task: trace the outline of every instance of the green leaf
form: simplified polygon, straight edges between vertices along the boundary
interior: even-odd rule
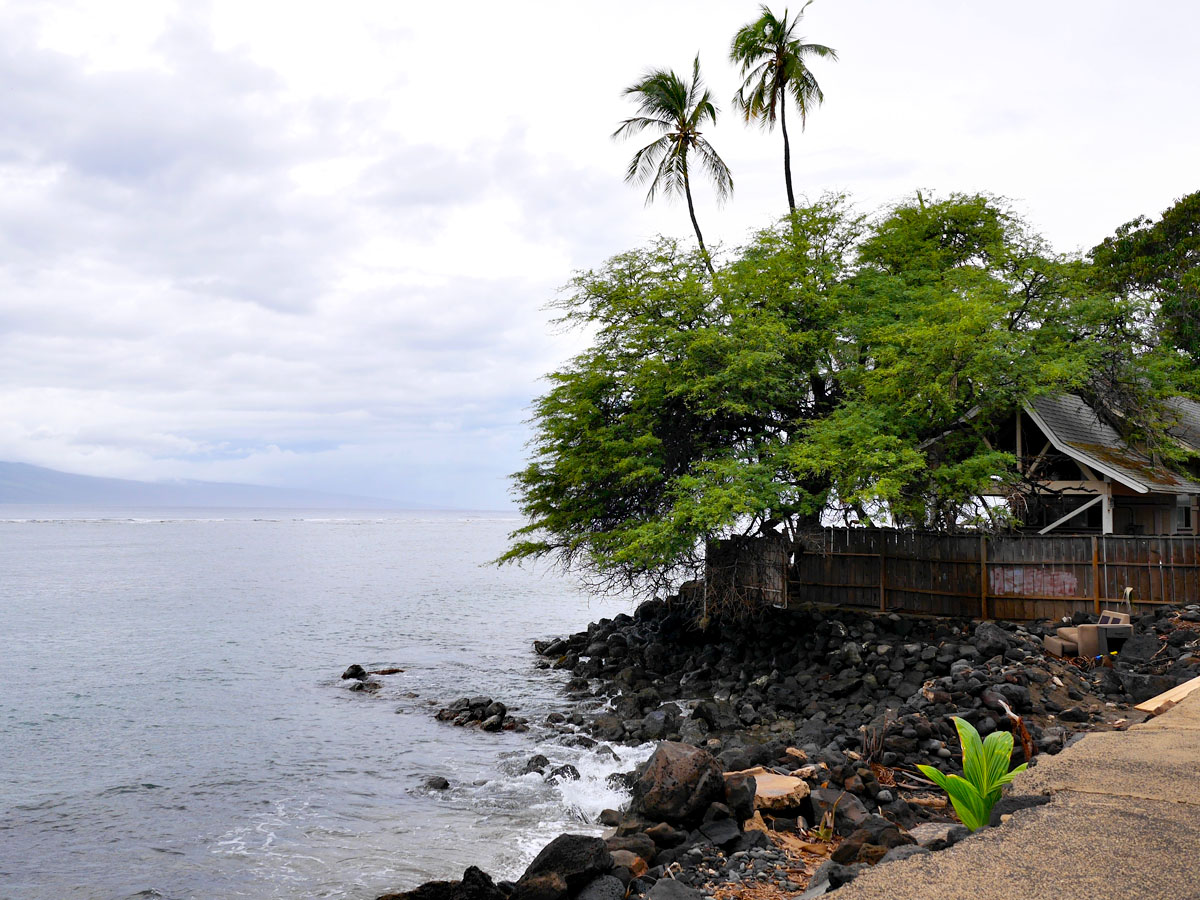
[[[961,717],[952,717],[957,730],[962,750],[962,762],[964,778],[977,788],[982,797],[987,795],[988,775],[982,742],[977,730],[971,724]]]
[[[956,775],[946,775],[931,766],[918,764],[917,768],[946,791],[961,821],[970,831],[974,831],[986,824],[987,817],[990,813],[990,804],[985,808],[984,801],[975,786],[966,780]]]
[[[996,731],[989,734],[982,747],[986,771],[986,784],[980,788],[985,797],[991,798],[994,803],[999,797],[1008,769],[1014,742],[1012,734],[1008,732]]]

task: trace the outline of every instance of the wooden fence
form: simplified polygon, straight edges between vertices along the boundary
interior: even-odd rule
[[[789,594],[793,600],[811,600],[855,607],[1013,620],[1055,618],[1082,610],[1098,611],[1120,602],[1126,587],[1131,587],[1134,611],[1162,604],[1200,603],[1200,536],[1033,535],[992,536],[865,529],[829,529],[802,542],[794,557]]]

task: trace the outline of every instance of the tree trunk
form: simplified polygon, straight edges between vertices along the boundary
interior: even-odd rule
[[[796,208],[790,168],[790,143],[786,126],[786,110],[787,100],[786,95],[781,98],[780,109],[780,122],[784,145],[784,172],[789,212],[794,212]]]
[[[690,189],[690,182],[686,166],[683,171],[685,192],[689,213],[698,241],[700,250],[706,266],[710,274],[715,274],[714,268],[709,254],[706,248],[694,210],[694,206],[692,196]]]

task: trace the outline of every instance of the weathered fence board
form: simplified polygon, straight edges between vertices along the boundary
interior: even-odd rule
[[[1200,602],[1200,538],[1195,536],[995,535],[941,534],[879,529],[829,529],[803,541],[795,553],[789,595],[796,600],[814,600],[858,608],[897,609],[936,614],[1021,620],[1055,618],[1082,610],[1096,611],[1121,601],[1126,587],[1131,587],[1133,609],[1149,609],[1156,605]]]
[[[706,572],[703,584],[706,600],[725,608],[741,607],[748,608],[765,605],[785,606],[787,602],[789,543],[782,535],[775,538],[751,537],[739,537],[710,541],[706,547]]]

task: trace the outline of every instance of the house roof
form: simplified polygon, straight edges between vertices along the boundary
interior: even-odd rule
[[[1173,397],[1165,402],[1178,414],[1178,422],[1169,429],[1169,433],[1189,449],[1200,452],[1200,403],[1184,397]]]
[[[1073,394],[1057,394],[1038,398],[1025,406],[1026,411],[1058,451],[1140,493],[1200,494],[1200,485],[1172,472],[1131,447],[1078,396]],[[1193,438],[1200,444],[1200,404],[1194,404],[1188,415],[1195,413]]]

